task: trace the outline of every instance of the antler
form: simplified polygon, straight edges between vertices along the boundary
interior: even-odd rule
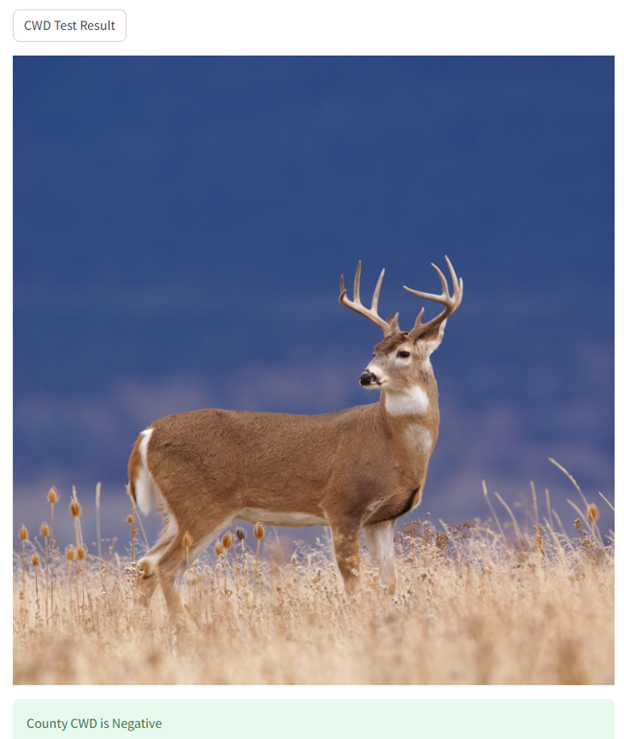
[[[341,275],[340,284],[340,292],[339,303],[362,315],[383,329],[385,335],[398,331],[398,314],[394,315],[387,321],[383,320],[378,314],[377,310],[380,291],[383,278],[385,273],[385,268],[381,272],[374,293],[371,308],[367,308],[360,302],[360,287],[361,261],[359,261],[355,277],[354,286],[354,300],[352,301],[346,297],[347,291],[344,285],[344,276]]]
[[[440,295],[436,295],[418,291],[404,286],[407,291],[420,297],[425,299],[434,301],[445,305],[444,310],[436,317],[424,324],[421,323],[422,317],[424,313],[424,308],[420,311],[413,329],[409,333],[410,338],[415,339],[436,327],[449,317],[459,306],[461,302],[463,294],[463,282],[461,278],[458,279],[449,258],[445,256],[446,262],[450,271],[453,285],[453,295],[451,296],[449,292],[447,280],[442,272],[436,265],[432,263],[433,267],[439,275],[442,285],[443,293]]]

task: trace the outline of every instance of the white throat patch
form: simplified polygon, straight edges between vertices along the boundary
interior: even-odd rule
[[[431,453],[432,445],[432,437],[428,430],[425,429],[416,424],[411,424],[405,429],[406,440],[411,447],[414,453],[423,453],[428,455]]]
[[[385,403],[386,411],[391,415],[423,414],[427,411],[429,403],[428,397],[425,391],[419,385],[401,390],[385,391]]]

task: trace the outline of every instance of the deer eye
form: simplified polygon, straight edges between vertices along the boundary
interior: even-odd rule
[[[401,350],[403,351],[399,351],[397,354],[398,357],[406,358],[410,356],[410,352],[405,350]]]

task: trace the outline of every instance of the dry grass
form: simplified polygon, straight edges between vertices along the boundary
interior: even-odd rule
[[[436,527],[429,521],[406,524],[396,536],[399,588],[395,598],[384,592],[364,555],[361,599],[347,604],[329,544],[298,548],[291,560],[284,561],[278,546],[263,542],[264,551],[258,565],[255,541],[227,540],[214,564],[195,562],[180,590],[187,610],[187,627],[181,631],[171,628],[159,590],[154,597],[148,614],[136,601],[135,567],[115,554],[107,558],[82,557],[79,526],[68,557],[56,546],[50,554],[52,535],[37,543],[22,538],[22,550],[16,553],[14,613],[14,682],[20,684],[612,684],[614,679],[614,545],[605,546],[596,528],[597,508],[580,513],[573,538],[552,526],[553,510],[541,524],[523,528],[510,519],[511,536],[478,522]],[[51,586],[49,558],[54,557],[54,594]]]

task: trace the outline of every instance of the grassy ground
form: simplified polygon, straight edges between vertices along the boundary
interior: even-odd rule
[[[430,520],[403,525],[396,537],[399,588],[394,598],[385,593],[363,554],[362,595],[349,605],[328,544],[298,548],[288,560],[269,536],[261,542],[261,558],[256,558],[258,542],[250,537],[207,561],[196,562],[179,587],[188,615],[184,630],[171,628],[159,589],[147,613],[136,601],[134,566],[113,553],[102,559],[83,554],[78,527],[73,548],[51,551],[52,536],[22,539],[22,551],[15,554],[14,643],[14,683],[19,684],[612,684],[614,679],[614,546],[604,544],[596,528],[597,509],[592,505],[580,512],[573,537],[564,534],[551,510],[541,523],[521,527],[510,517],[510,534],[495,521],[493,525],[474,522],[434,527]]]

